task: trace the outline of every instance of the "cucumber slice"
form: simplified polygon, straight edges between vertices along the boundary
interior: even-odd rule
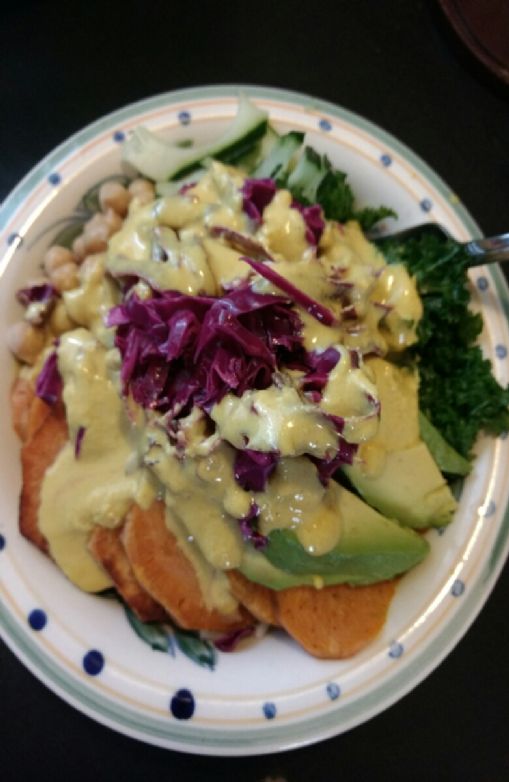
[[[316,203],[318,190],[324,178],[331,167],[326,158],[319,155],[315,150],[310,147],[305,147],[303,153],[300,157],[296,166],[289,177],[287,182],[287,186],[296,199],[304,203]]]
[[[123,146],[123,159],[132,165],[143,175],[156,181],[178,179],[198,168],[203,160],[210,157],[233,163],[247,153],[261,137],[265,135],[267,129],[268,115],[250,102],[246,96],[241,94],[236,116],[226,131],[214,142],[190,148],[183,148],[168,144],[144,127],[137,128]]]
[[[281,136],[269,125],[266,133],[250,152],[236,161],[236,165],[247,173],[251,175],[253,171],[257,168],[264,159],[266,159],[277,144]]]
[[[268,155],[277,142],[280,137],[275,130],[269,126],[266,133],[260,141],[245,155],[236,161],[236,165],[248,175],[258,163]],[[199,170],[195,170],[183,177],[176,180],[156,182],[156,194],[159,196],[172,196],[178,193],[181,188],[199,181],[205,172],[205,168]],[[201,165],[205,166],[207,161],[203,160]]]
[[[205,173],[205,169],[195,170],[186,176],[178,179],[179,180],[164,181],[156,182],[156,194],[162,197],[175,195],[184,187],[198,182]]]
[[[292,131],[287,134],[279,138],[278,142],[272,149],[268,155],[264,157],[252,173],[253,178],[274,178],[277,184],[284,184],[286,180],[290,166],[295,154],[302,144],[304,139],[304,134],[296,131]]]

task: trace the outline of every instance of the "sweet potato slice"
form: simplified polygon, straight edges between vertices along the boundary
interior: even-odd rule
[[[59,403],[51,407],[46,405],[45,420],[34,432],[23,446],[21,452],[22,476],[22,488],[20,497],[19,518],[19,524],[20,532],[43,552],[48,553],[48,544],[38,527],[38,517],[42,484],[46,470],[53,462],[68,438],[68,433],[64,407]]]
[[[179,546],[176,538],[167,528],[164,517],[165,511],[163,503],[156,502],[145,512],[135,505],[128,515],[122,532],[122,541],[136,578],[143,587],[173,618],[184,629],[227,632],[245,627],[253,624],[253,618],[242,608],[237,612],[226,615],[214,610],[207,609],[199,582],[192,565]]]
[[[127,604],[141,621],[163,621],[166,617],[166,612],[143,588],[136,579],[126,554],[120,538],[121,528],[112,529],[96,526],[93,530],[88,542],[88,548],[96,560],[106,571],[112,580],[117,590]]]
[[[36,396],[33,384],[28,380],[19,376],[12,385],[10,397],[13,426],[20,439],[24,442],[28,441],[42,425],[51,412],[51,407],[42,400]]]
[[[234,570],[228,572],[228,576],[232,593],[241,604],[257,619],[261,622],[271,625],[278,625],[276,597],[274,591],[260,584],[255,583],[246,578],[243,574],[238,571]]]
[[[374,639],[385,623],[386,616],[395,588],[395,581],[387,581],[372,585],[356,587],[345,585],[330,586],[319,590],[309,586],[295,587],[277,592],[276,596],[279,620],[282,626],[306,651],[319,658],[340,659],[353,656]]]
[[[35,396],[35,392],[31,383],[27,380],[18,376],[14,381],[11,387],[10,398],[12,419],[13,427],[19,437],[22,441],[26,441],[28,428],[28,420],[30,408]]]

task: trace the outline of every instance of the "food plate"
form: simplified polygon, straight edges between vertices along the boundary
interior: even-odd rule
[[[52,563],[21,538],[17,530],[17,505],[21,474],[15,454],[20,449],[8,413],[8,391],[15,370],[6,346],[2,345],[2,400],[0,471],[2,506],[0,521],[0,628],[6,643],[38,678],[72,705],[98,721],[125,734],[156,745],[199,754],[248,755],[298,747],[344,732],[382,711],[421,681],[454,646],[478,613],[502,568],[509,544],[508,486],[505,477],[509,460],[509,443],[504,437],[480,441],[475,466],[463,490],[457,515],[450,528],[427,533],[432,550],[426,561],[401,580],[384,629],[375,642],[357,656],[346,661],[321,661],[310,657],[279,630],[234,653],[218,652],[214,664],[197,665],[175,642],[166,654],[150,647],[133,632],[119,603],[82,593],[70,584]],[[339,107],[304,95],[268,88],[220,86],[190,89],[157,96],[117,111],[88,127],[64,143],[32,170],[5,202],[0,222],[2,249],[0,299],[3,332],[20,315],[14,294],[36,270],[42,254],[60,229],[80,217],[77,207],[85,193],[103,178],[121,172],[121,145],[132,129],[141,123],[173,140],[207,141],[217,135],[234,116],[241,89],[266,110],[278,130],[304,130],[310,143],[348,173],[360,202],[391,204],[398,212],[400,228],[429,219],[442,223],[460,240],[480,232],[454,193],[407,147],[369,122]],[[509,379],[508,292],[500,269],[478,268],[471,274],[473,301],[486,318],[482,345],[493,364],[496,377],[505,386]]]

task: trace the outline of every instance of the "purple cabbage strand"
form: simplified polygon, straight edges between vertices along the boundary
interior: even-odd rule
[[[251,449],[237,450],[234,463],[234,477],[238,484],[246,491],[261,492],[265,490],[267,482],[274,471],[276,467],[279,457],[277,453],[256,451]]]
[[[63,386],[63,382],[58,367],[58,361],[57,352],[53,351],[46,360],[37,378],[36,385],[36,395],[50,405],[54,405],[61,397]]]
[[[277,272],[270,264],[260,262],[248,257],[244,256],[240,259],[249,264],[253,270],[266,279],[290,297],[295,302],[301,306],[314,318],[325,325],[330,326],[336,324],[336,319],[332,311],[295,286],[288,280]]]

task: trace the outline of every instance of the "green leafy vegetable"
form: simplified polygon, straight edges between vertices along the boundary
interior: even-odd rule
[[[353,194],[344,172],[329,169],[325,175],[319,186],[317,194],[317,199],[324,211],[325,216],[329,219],[345,222],[350,219],[356,219]]]
[[[404,263],[415,278],[423,302],[424,314],[418,329],[418,342],[413,351],[420,372],[420,408],[449,444],[464,457],[470,458],[473,445],[479,432],[497,435],[509,429],[509,388],[502,388],[493,376],[491,362],[484,357],[476,340],[482,329],[482,317],[469,309],[470,297],[467,274],[470,258],[461,245],[452,239],[443,239],[433,234],[424,234],[415,238],[380,240],[378,244],[389,263]]]
[[[344,172],[334,169],[326,156],[318,154],[312,147],[306,146],[297,162],[296,166],[282,185],[290,190],[295,199],[306,205],[317,203],[321,206],[326,218],[343,222],[354,219],[359,222],[364,231],[368,231],[380,220],[386,217],[396,217],[396,213],[390,208],[383,206],[374,208],[370,207],[359,210],[355,208],[353,192],[347,180],[347,176]]]
[[[396,212],[390,208],[382,205],[378,207],[366,207],[360,210],[354,211],[354,217],[360,224],[363,230],[366,232],[370,231],[375,225],[377,223],[383,219],[390,217],[396,218],[397,216]]]

